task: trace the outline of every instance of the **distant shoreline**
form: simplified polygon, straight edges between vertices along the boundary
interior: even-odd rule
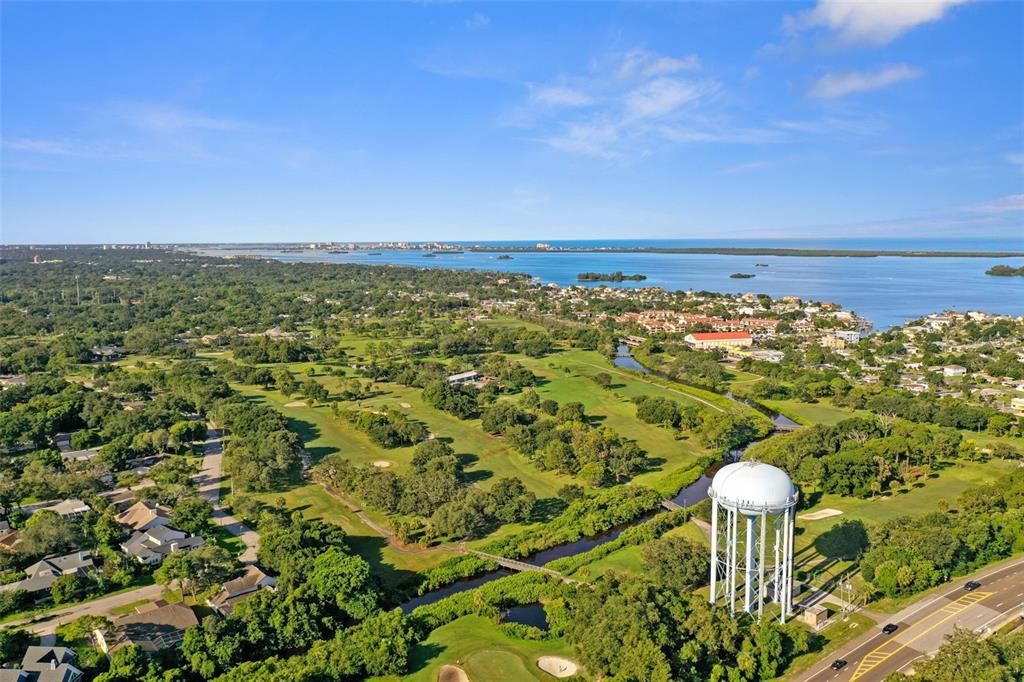
[[[833,249],[770,247],[708,247],[606,246],[602,247],[578,246],[543,247],[508,245],[462,245],[450,244],[464,252],[501,254],[505,255],[517,253],[545,253],[558,254],[593,253],[634,254],[638,253],[708,255],[807,257],[873,258],[880,257],[924,258],[1024,258],[1024,251],[956,251],[893,249]],[[296,245],[283,244],[235,244],[175,245],[196,252],[214,252],[223,250],[244,251],[259,251],[278,250]],[[388,251],[431,252],[437,249],[421,247],[391,248],[387,246],[348,244],[351,253]],[[321,248],[311,249],[307,247],[294,249],[293,253],[317,253],[326,250]]]
[[[652,253],[675,254],[807,257],[925,257],[929,258],[944,257],[1013,258],[1024,257],[1024,252],[919,251],[913,250],[879,250],[823,249],[757,247],[558,247],[548,248],[526,247],[496,247],[472,246],[463,248],[469,251],[486,253],[493,252],[556,253]]]

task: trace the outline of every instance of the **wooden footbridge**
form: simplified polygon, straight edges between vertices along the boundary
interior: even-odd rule
[[[493,561],[503,567],[514,571],[525,572],[540,572],[560,580],[566,583],[579,584],[579,581],[569,577],[555,570],[534,564],[463,547],[460,547],[463,552]]]

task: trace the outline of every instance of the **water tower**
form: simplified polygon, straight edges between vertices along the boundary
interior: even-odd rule
[[[770,598],[781,606],[782,623],[792,612],[793,539],[798,492],[788,475],[778,467],[754,461],[743,461],[726,465],[715,474],[708,493],[712,501],[711,533],[710,602],[714,604],[722,598],[729,605],[730,613],[735,614],[737,606],[737,584],[742,588],[742,611],[762,615],[765,598]],[[768,544],[773,544],[771,563],[765,562]]]

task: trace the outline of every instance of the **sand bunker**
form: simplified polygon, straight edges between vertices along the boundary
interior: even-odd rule
[[[831,508],[827,508],[811,513],[797,516],[798,520],[811,521],[818,520],[838,516],[843,514],[843,511]]]
[[[389,468],[392,466],[392,462],[385,460],[377,460],[372,462],[372,466],[379,468]]]
[[[541,656],[537,662],[537,666],[546,673],[558,678],[564,678],[572,676],[576,674],[578,670],[578,666],[575,662],[561,657],[553,656]]]
[[[438,682],[469,682],[469,678],[463,669],[459,667],[451,665],[442,665],[438,674]]]
[[[403,402],[399,403],[400,407],[404,409],[408,409],[412,408],[412,405],[406,402]]]
[[[288,408],[295,407],[305,407],[306,403],[303,401],[293,401],[283,405]]]

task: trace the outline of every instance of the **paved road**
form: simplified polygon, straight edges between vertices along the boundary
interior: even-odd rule
[[[944,637],[958,627],[981,631],[1021,612],[1024,601],[1024,560],[1018,560],[982,571],[974,576],[960,579],[939,595],[926,598],[891,616],[887,622],[897,624],[900,628],[891,636],[881,632],[882,622],[868,633],[817,665],[809,672],[795,678],[799,682],[828,682],[839,681],[876,682],[885,678],[888,674],[908,668],[915,659],[935,651],[944,643]],[[832,670],[830,664],[835,659],[846,659],[847,666],[839,671]],[[969,580],[975,580],[983,584],[973,592],[966,591],[963,586]]]
[[[132,590],[96,599],[85,603],[57,609],[30,619],[26,619],[4,623],[3,628],[21,626],[34,633],[41,635],[52,634],[59,625],[69,623],[82,616],[89,615],[96,615],[113,618],[111,610],[137,601],[159,599],[164,589],[161,585],[148,585]]]
[[[250,564],[256,561],[259,544],[259,535],[229,514],[220,505],[220,485],[223,479],[222,466],[222,436],[219,430],[208,429],[207,440],[204,445],[204,454],[200,470],[195,478],[198,484],[200,495],[209,502],[214,509],[212,517],[214,522],[242,540],[246,546],[246,550],[238,557],[243,563]]]

